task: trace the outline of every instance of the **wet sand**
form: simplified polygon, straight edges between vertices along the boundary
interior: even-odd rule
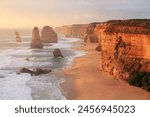
[[[64,88],[70,92],[66,93],[67,97],[67,99],[76,100],[146,100],[150,99],[150,93],[140,88],[132,86],[130,86],[127,82],[118,80],[116,79],[108,73],[101,70],[101,56],[100,52],[95,51],[97,44],[86,44],[86,45],[77,49],[84,50],[88,53],[86,55],[81,57],[77,57],[74,61],[73,65],[71,67],[64,70],[65,75],[68,79],[66,84],[70,84],[66,86],[64,83],[63,86]]]

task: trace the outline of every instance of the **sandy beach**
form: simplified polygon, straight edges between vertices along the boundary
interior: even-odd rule
[[[86,44],[86,45],[79,48],[78,49],[86,51],[87,54],[86,55],[81,57],[77,57],[74,61],[73,65],[71,67],[64,70],[65,76],[69,78],[68,83],[71,83],[68,95],[67,94],[68,99],[75,100],[146,100],[150,99],[150,93],[140,88],[132,86],[130,86],[127,82],[118,80],[116,79],[108,73],[101,70],[101,56],[100,52],[95,51],[97,44]]]

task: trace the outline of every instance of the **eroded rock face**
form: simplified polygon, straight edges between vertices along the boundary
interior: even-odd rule
[[[99,25],[99,32],[101,40],[102,52],[102,68],[106,71],[107,71],[113,75],[117,78],[125,80],[129,80],[134,73],[137,72],[150,72],[150,29],[148,33],[150,21],[146,20],[145,21],[141,20],[126,20],[124,21],[110,21],[103,24]],[[105,30],[102,31],[102,30],[105,26]]]
[[[57,32],[63,34],[67,37],[79,38],[83,38],[85,30],[86,30],[87,24],[74,24],[72,25],[66,25],[61,27],[57,27],[56,30]]]
[[[84,36],[84,42],[87,43],[98,43],[99,41],[99,39],[97,33],[96,27],[98,23],[92,23],[88,25],[85,31]]]
[[[39,49],[43,48],[43,43],[41,39],[40,38],[39,31],[38,27],[34,27],[32,34],[32,39],[30,47],[33,48],[39,48]]]
[[[135,72],[150,72],[150,20],[113,20],[115,21],[110,21],[102,23],[97,23],[91,24],[88,28],[92,27],[90,28],[92,29],[87,29],[86,35],[85,38],[85,42],[91,42],[88,40],[91,40],[90,36],[95,34],[97,39],[98,38],[99,45],[101,46],[102,62],[102,69],[106,71],[115,76],[115,78],[126,80],[128,81]]]
[[[99,51],[100,53],[101,49],[101,45],[99,45],[96,47],[96,51]]]
[[[22,40],[20,36],[19,32],[15,32],[16,42],[21,42]]]
[[[57,43],[58,40],[56,32],[50,27],[48,26],[44,26],[41,32],[41,38],[44,43]]]
[[[53,53],[54,57],[63,57],[62,52],[61,54],[60,48],[59,50],[58,48],[54,50]]]

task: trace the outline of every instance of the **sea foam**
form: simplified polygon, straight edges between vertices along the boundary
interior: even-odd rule
[[[45,99],[62,100],[66,99],[66,98],[61,91],[60,86],[61,82],[62,83],[66,81],[60,76],[58,77],[55,72],[47,74],[36,76],[30,76],[30,74],[26,74],[22,73],[18,75],[18,74],[15,73],[20,69],[24,67],[31,69],[37,68],[37,67],[45,69],[46,68],[54,70],[59,70],[68,66],[70,66],[73,61],[75,57],[77,57],[85,55],[85,53],[80,51],[76,51],[70,48],[74,46],[73,43],[79,41],[79,39],[63,38],[64,39],[59,39],[58,43],[46,44],[43,49],[30,49],[29,47],[29,43],[27,40],[22,42],[21,44],[13,42],[11,47],[9,47],[12,44],[7,44],[9,49],[6,49],[0,53],[0,99],[8,99],[16,100],[20,99],[22,100],[41,99]],[[64,54],[64,58],[58,59],[54,58],[52,52],[55,48],[60,48],[63,54]],[[14,45],[16,44],[17,46]]]

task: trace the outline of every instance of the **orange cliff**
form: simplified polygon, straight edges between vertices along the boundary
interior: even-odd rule
[[[146,87],[146,89],[148,84],[150,90],[150,78],[148,79],[150,76],[150,65],[150,20],[112,20],[114,21],[110,21],[102,23],[97,23],[89,24],[88,28],[84,35],[85,35],[84,40],[86,42],[99,42],[102,52],[101,51],[102,57],[102,69],[108,72],[113,75],[116,79],[117,78],[129,81],[135,73],[138,73],[138,78],[140,75],[140,73],[145,73],[148,77],[144,78],[147,80],[140,79],[141,80],[137,82],[146,82],[146,84],[139,83],[140,87]],[[137,77],[136,80],[139,80]]]
[[[98,32],[99,34],[99,29],[97,29],[97,25],[101,24],[99,23],[91,23],[90,25],[89,23],[84,33],[84,42],[87,43],[96,43],[100,42],[99,37],[97,36],[99,36]]]
[[[87,24],[75,24],[71,25],[65,25],[61,27],[56,27],[55,29],[57,33],[60,33],[66,36],[67,37],[79,38],[83,38],[84,33],[87,26]]]

